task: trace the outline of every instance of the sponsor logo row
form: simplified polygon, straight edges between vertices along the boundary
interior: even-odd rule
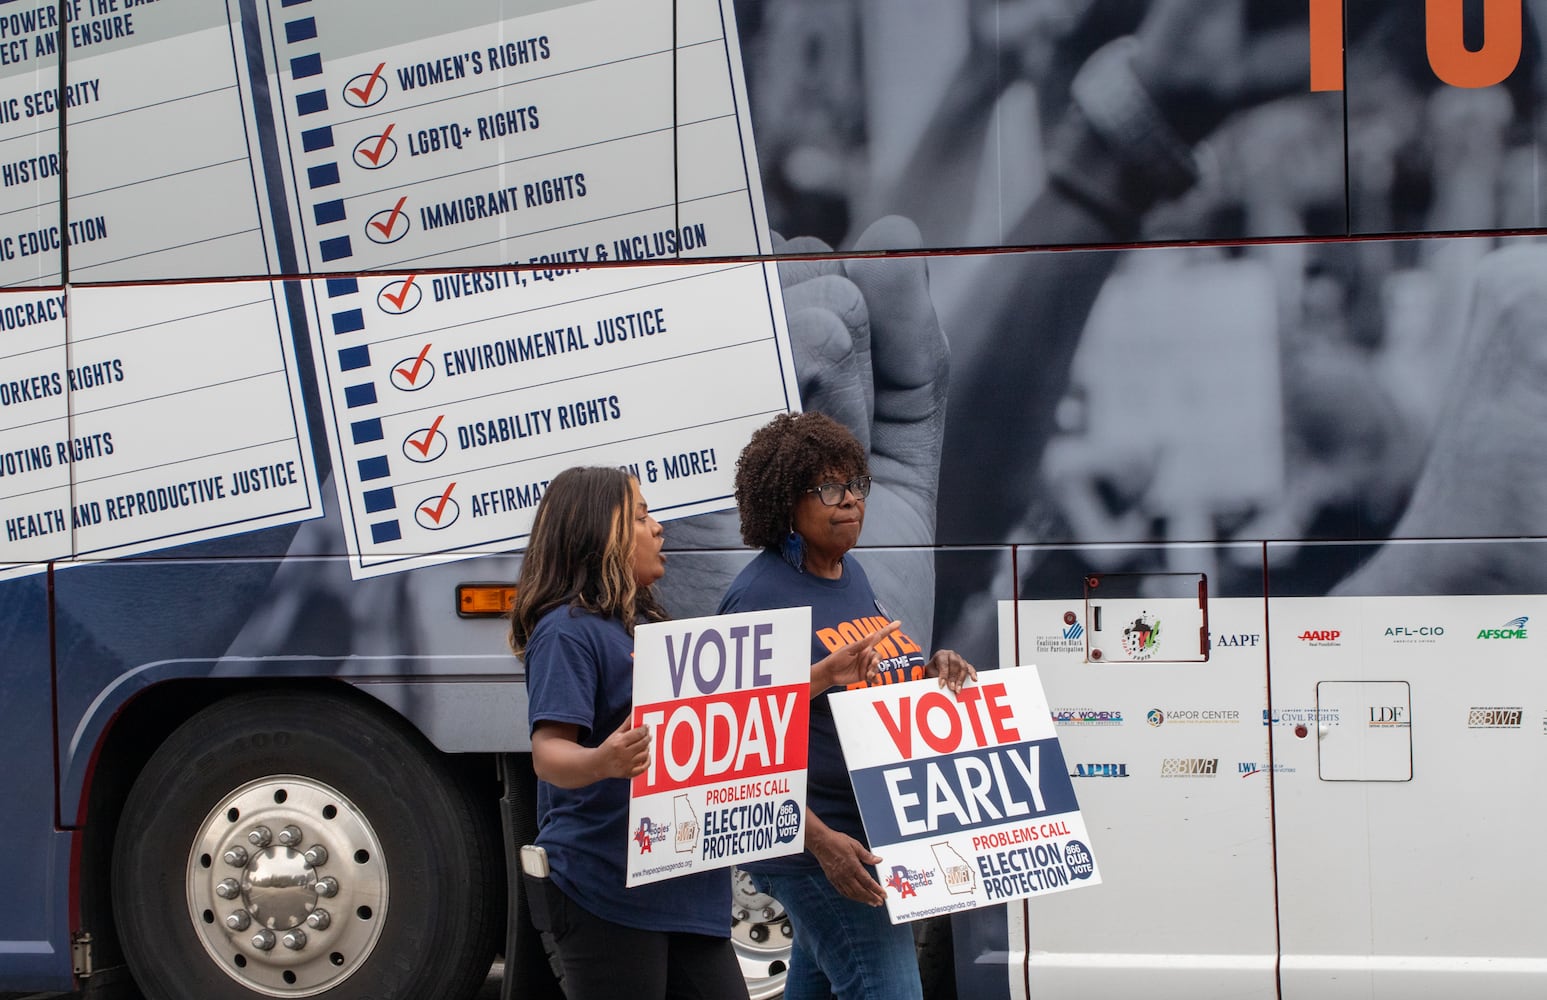
[[[1228,772],[1228,765],[1222,773],[1220,757],[1166,757],[1159,762],[1159,776],[1165,778],[1211,778]],[[1074,764],[1069,776],[1074,779],[1121,778],[1156,773],[1148,767],[1142,773],[1136,764],[1132,773],[1128,762],[1082,762]],[[1237,761],[1235,773],[1243,778],[1270,773],[1295,773],[1296,768],[1281,764],[1256,761]]]
[[[1242,712],[1234,709],[1150,708],[1144,714],[1144,719],[1150,727],[1157,728],[1167,724],[1233,724],[1242,721]],[[1124,725],[1125,719],[1122,710],[1118,709],[1053,709],[1050,716],[1055,725],[1068,726],[1090,726],[1107,727]]]
[[[1438,622],[1395,622],[1376,626],[1376,635],[1385,641],[1400,645],[1432,645],[1458,638],[1468,638],[1472,641],[1527,640],[1529,616],[1523,615],[1503,622],[1464,626]],[[1159,617],[1145,613],[1124,627],[1121,645],[1130,660],[1149,660],[1161,656],[1161,625]],[[1084,654],[1086,632],[1071,611],[1065,615],[1067,626],[1057,635],[1038,635],[1035,639],[1036,654]],[[1294,636],[1298,645],[1308,647],[1340,647],[1351,641],[1352,632],[1345,628],[1314,627],[1304,629]],[[1261,633],[1211,633],[1209,639],[1211,650],[1232,647],[1256,648],[1262,645]]]
[[[1153,709],[1146,711],[1143,718],[1150,728],[1159,728],[1166,725],[1199,724],[1235,724],[1242,721],[1242,711],[1227,709]],[[1345,721],[1340,709],[1294,708],[1262,709],[1261,720],[1263,726],[1341,725]],[[1472,729],[1520,729],[1524,726],[1525,712],[1524,706],[1471,706],[1466,711],[1466,727]],[[1056,726],[1087,727],[1111,727],[1124,725],[1126,720],[1122,709],[1053,709],[1050,716]],[[1407,706],[1373,706],[1368,709],[1369,719],[1360,721],[1370,726],[1409,726],[1411,722]],[[1543,715],[1543,729],[1547,734],[1547,714]]]
[[[1162,656],[1162,630],[1159,616],[1144,611],[1122,629],[1121,646],[1127,659],[1138,661],[1150,660]],[[1064,616],[1065,627],[1056,635],[1042,634],[1035,637],[1035,651],[1037,655],[1062,654],[1084,655],[1087,635],[1084,627],[1074,612],[1066,612]],[[1226,648],[1253,648],[1262,646],[1263,635],[1259,632],[1219,633],[1209,632],[1209,645],[1211,650]]]
[[[1429,645],[1463,638],[1469,641],[1510,641],[1527,640],[1529,616],[1522,615],[1504,622],[1466,626],[1436,622],[1400,622],[1377,626],[1376,635],[1387,642],[1404,645]],[[1299,645],[1310,647],[1332,647],[1341,646],[1351,641],[1351,632],[1341,628],[1307,628],[1295,635]]]

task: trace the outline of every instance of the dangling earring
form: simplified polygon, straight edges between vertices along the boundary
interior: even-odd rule
[[[783,540],[781,551],[783,559],[798,572],[804,573],[804,539],[792,529],[791,529]]]

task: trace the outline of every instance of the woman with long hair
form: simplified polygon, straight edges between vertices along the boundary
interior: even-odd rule
[[[538,845],[546,851],[550,875],[537,881],[569,1000],[618,997],[722,999],[748,995],[729,937],[731,905],[729,869],[709,871],[625,889],[629,780],[644,771],[650,754],[650,730],[631,726],[635,623],[667,617],[650,589],[665,573],[662,526],[651,516],[635,479],[619,469],[569,468],[551,480],[538,506],[511,614],[510,646],[525,662],[534,768],[538,777]]]

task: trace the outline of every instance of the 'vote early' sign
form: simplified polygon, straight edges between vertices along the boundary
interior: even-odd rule
[[[1097,884],[1100,876],[1035,667],[989,671],[955,696],[931,679],[836,693],[829,698],[871,849],[884,860],[878,865],[893,923]]]

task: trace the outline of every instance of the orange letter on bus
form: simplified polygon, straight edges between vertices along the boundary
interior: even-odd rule
[[[1427,0],[1427,19],[1426,30],[1428,58],[1432,69],[1442,82],[1461,88],[1479,88],[1491,86],[1505,80],[1516,69],[1522,50],[1523,14],[1521,0],[1484,0],[1484,35],[1482,47],[1475,52],[1466,49],[1463,26],[1464,0]]]

